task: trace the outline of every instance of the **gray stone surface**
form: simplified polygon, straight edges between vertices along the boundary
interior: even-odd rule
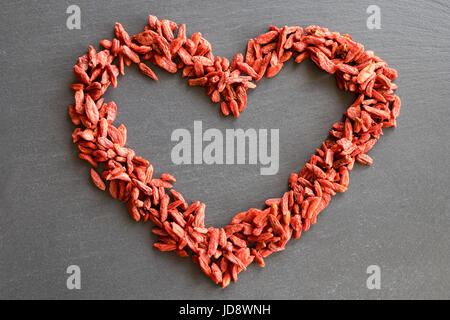
[[[79,299],[83,298],[208,299],[285,299],[326,298],[337,299],[450,298],[450,250],[449,163],[450,149],[449,67],[450,8],[446,1],[308,1],[97,1],[4,1],[0,15],[1,110],[0,127],[1,158],[0,221],[0,298]],[[334,198],[315,226],[298,241],[290,242],[286,251],[270,256],[264,269],[254,265],[226,290],[219,289],[188,260],[153,249],[150,225],[135,224],[128,216],[124,205],[96,189],[90,181],[88,165],[79,159],[70,137],[73,127],[67,117],[67,107],[73,100],[69,85],[73,81],[72,66],[89,45],[111,37],[115,21],[119,21],[132,33],[138,33],[145,25],[148,13],[187,24],[189,34],[199,30],[210,41],[216,55],[230,57],[243,50],[248,39],[265,31],[268,25],[318,25],[353,36],[399,71],[398,92],[404,102],[397,129],[388,129],[370,154],[375,160],[373,167],[357,166],[351,174],[349,191]],[[325,137],[331,124],[339,119],[344,109],[352,100],[352,95],[338,90],[332,77],[320,71],[309,61],[299,65],[290,62],[276,78],[262,81],[249,96],[248,107],[239,119],[223,118],[201,89],[188,87],[185,80],[157,70],[160,81],[156,83],[140,75],[134,67],[129,69],[116,90],[109,90],[105,99],[116,101],[120,109],[118,121],[126,124],[129,131],[129,144],[154,164],[158,173],[171,172],[179,179],[175,186],[189,201],[200,200],[207,203],[207,225],[226,225],[234,214],[253,206],[260,207],[265,199],[283,194],[289,174],[299,169]],[[258,165],[173,165],[170,156],[172,131],[178,128],[192,129],[194,120],[202,120],[206,128],[280,128],[280,170],[276,176],[260,176]],[[81,6],[82,30],[67,30],[65,9],[71,4]],[[66,287],[66,268],[70,265],[80,265],[82,290],[69,291]],[[367,7],[372,4],[381,7],[381,31],[366,28]],[[381,290],[367,290],[368,265],[379,265],[381,269]]]

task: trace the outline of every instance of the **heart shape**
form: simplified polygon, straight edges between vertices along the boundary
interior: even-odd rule
[[[149,24],[142,33],[131,37],[118,22],[115,27],[116,39],[100,41],[105,50],[98,52],[91,46],[74,67],[74,73],[80,82],[70,85],[75,92],[75,104],[69,107],[69,116],[77,127],[71,136],[79,149],[79,157],[87,161],[96,169],[102,163],[104,171],[99,175],[96,170],[91,169],[91,178],[98,188],[106,191],[106,180],[110,195],[125,202],[132,218],[137,221],[153,221],[155,225],[151,231],[159,237],[155,247],[162,251],[173,251],[182,257],[190,256],[213,281],[225,287],[253,261],[263,267],[265,258],[274,252],[281,251],[292,237],[297,239],[317,221],[318,214],[328,205],[333,194],[346,191],[349,181],[349,173],[356,161],[369,166],[373,161],[367,154],[382,133],[382,127],[395,127],[401,105],[400,98],[393,93],[397,86],[391,82],[398,74],[371,51],[365,51],[362,45],[352,41],[352,37],[315,26],[278,28],[271,26],[268,32],[249,40],[246,55],[237,54],[230,64],[227,58],[214,57],[209,42],[198,32],[187,38],[185,24],[178,27],[176,23],[149,15]],[[320,68],[335,76],[338,88],[357,93],[357,98],[344,114],[344,121],[333,124],[329,137],[311,157],[298,174],[292,173],[289,179],[289,190],[280,198],[266,200],[266,210],[253,209],[235,215],[230,224],[224,228],[204,227],[205,205],[198,201],[188,204],[180,193],[172,189],[173,176],[164,173],[160,178],[153,178],[153,167],[147,160],[137,156],[133,150],[126,147],[127,131],[125,125],[113,126],[118,109],[114,102],[105,103],[101,97],[109,86],[116,87],[119,73],[124,75],[125,65],[138,64],[139,71],[157,81],[156,73],[141,60],[147,60],[171,73],[176,73],[180,68],[191,86],[203,86],[213,102],[221,102],[220,107],[223,114],[238,117],[246,106],[248,89],[256,87],[255,83],[265,76],[270,78],[276,75],[292,56],[298,64],[309,57]],[[118,66],[113,64],[118,57]]]

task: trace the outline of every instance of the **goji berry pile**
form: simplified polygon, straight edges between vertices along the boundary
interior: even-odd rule
[[[114,40],[101,40],[102,52],[90,46],[87,54],[80,57],[73,70],[79,82],[71,85],[75,93],[75,104],[68,107],[70,118],[77,127],[71,135],[80,152],[79,157],[87,161],[96,169],[102,164],[102,172],[91,169],[92,180],[99,189],[108,190],[112,197],[124,201],[132,218],[137,221],[151,221],[155,224],[151,231],[159,237],[155,247],[162,251],[173,251],[181,257],[189,257],[216,283],[225,287],[253,262],[264,267],[264,259],[272,253],[283,250],[291,238],[297,239],[317,221],[319,213],[327,207],[333,194],[346,191],[349,181],[349,173],[356,161],[369,166],[373,160],[366,154],[374,145],[385,127],[395,127],[401,105],[400,98],[393,93],[397,86],[392,82],[398,74],[371,51],[365,51],[364,46],[353,41],[351,37],[316,26],[306,28],[285,26],[281,28],[270,26],[269,31],[249,41],[245,56],[239,52],[231,61],[213,55],[210,43],[198,32],[187,38],[185,25],[178,26],[175,22],[150,15],[145,31],[131,37],[120,23],[116,23]],[[298,63],[309,57],[319,68],[334,75],[339,88],[356,93],[356,101],[345,111],[343,121],[333,124],[329,137],[316,151],[299,173],[290,174],[288,189],[280,198],[266,200],[264,210],[253,208],[235,215],[230,224],[223,228],[205,227],[205,204],[198,201],[189,204],[171,185],[176,180],[171,174],[164,174],[159,178],[153,177],[153,167],[147,160],[136,155],[132,149],[126,147],[127,131],[125,125],[113,126],[118,109],[114,102],[105,103],[102,96],[109,86],[116,87],[119,74],[125,75],[125,66],[136,64],[142,73],[155,80],[157,76],[144,60],[173,74],[180,70],[191,86],[203,86],[213,102],[219,103],[223,114],[238,117],[247,104],[247,90],[264,77],[273,77],[281,70],[285,62],[292,58]]]

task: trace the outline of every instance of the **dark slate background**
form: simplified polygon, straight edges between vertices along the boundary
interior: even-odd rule
[[[86,1],[12,1],[3,3],[0,18],[1,107],[0,128],[1,157],[0,220],[0,298],[78,299],[83,298],[208,299],[286,299],[329,298],[333,299],[450,298],[450,274],[449,139],[449,110],[450,9],[447,1],[295,1]],[[285,251],[268,257],[266,269],[253,265],[225,290],[219,289],[188,260],[151,248],[155,238],[150,232],[150,225],[135,224],[128,216],[124,205],[96,189],[89,179],[89,166],[77,158],[77,151],[71,140],[72,127],[66,111],[73,98],[68,86],[73,81],[72,66],[87,47],[113,35],[114,22],[120,21],[131,34],[143,30],[149,13],[186,24],[189,34],[199,30],[211,42],[215,55],[231,57],[238,52],[243,52],[248,39],[265,32],[269,25],[318,25],[350,35],[399,70],[398,93],[404,102],[397,129],[388,129],[370,154],[376,160],[371,168],[357,165],[351,174],[349,191],[334,198],[315,226],[298,241],[292,241]],[[157,173],[171,172],[179,179],[175,186],[189,201],[200,200],[207,204],[207,224],[224,226],[236,212],[260,206],[266,198],[279,196],[284,192],[289,174],[301,168],[312,152],[325,138],[330,127],[352,101],[353,95],[338,90],[332,78],[308,61],[300,65],[289,63],[276,78],[259,82],[257,89],[250,93],[247,109],[238,120],[222,117],[200,88],[190,88],[184,79],[155,69],[161,81],[155,83],[139,74],[135,66],[129,69],[116,90],[108,90],[107,100],[115,100],[120,110],[117,122],[127,124],[130,145],[155,165]],[[280,170],[276,176],[260,176],[258,165],[173,165],[170,159],[171,133],[177,128],[192,129],[194,120],[202,120],[205,128],[280,129]],[[71,3],[81,7],[81,30],[68,30],[66,9]],[[68,291],[66,267],[77,264],[81,269],[81,290]],[[381,30],[368,30],[366,8],[372,4],[381,7]],[[366,268],[378,264],[381,269],[381,290],[368,290]]]

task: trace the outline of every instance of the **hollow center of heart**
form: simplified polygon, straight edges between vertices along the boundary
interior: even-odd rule
[[[127,68],[127,74],[120,80],[118,88],[105,93],[105,101],[115,101],[118,106],[117,124],[124,123],[128,130],[128,146],[134,149],[138,155],[148,159],[155,167],[155,176],[168,172],[178,178],[173,188],[182,193],[189,203],[198,200],[206,204],[206,225],[223,226],[228,224],[233,215],[253,207],[263,208],[265,199],[281,196],[287,189],[287,184],[290,173],[299,171],[314,151],[327,137],[332,124],[341,120],[343,113],[355,98],[354,94],[341,90],[336,86],[334,77],[318,69],[309,59],[299,65],[290,60],[276,77],[259,81],[257,89],[249,90],[246,111],[237,119],[223,117],[217,105],[211,102],[201,87],[189,87],[179,73],[172,75],[156,69],[159,81],[150,81],[139,73],[136,68]]]

